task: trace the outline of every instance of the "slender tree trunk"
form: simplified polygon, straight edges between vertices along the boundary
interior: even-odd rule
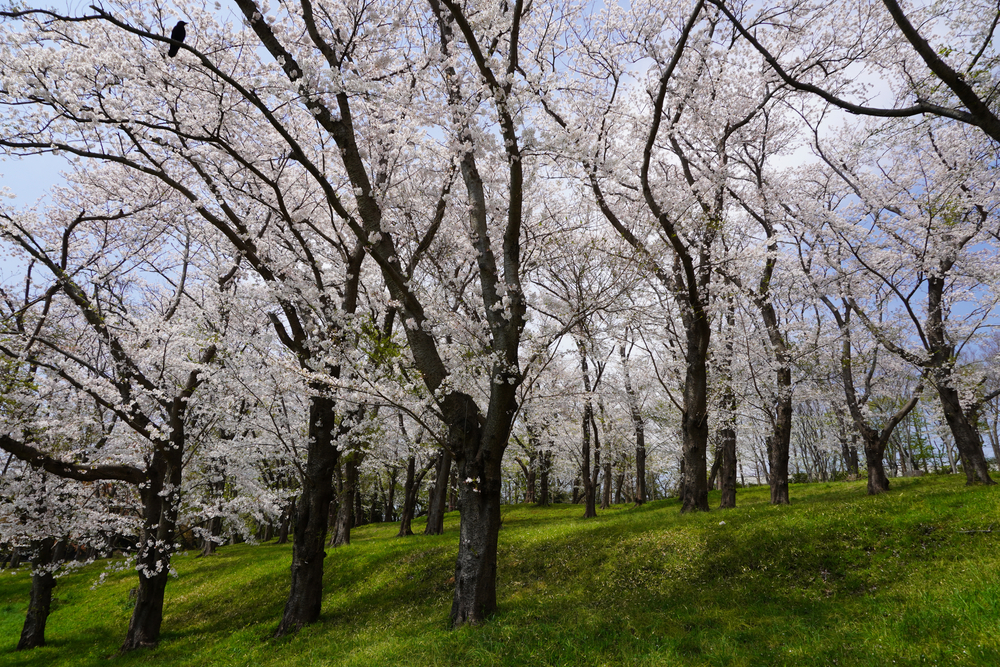
[[[356,520],[355,503],[358,480],[358,467],[360,455],[358,451],[351,451],[342,457],[342,485],[338,495],[337,510],[333,533],[329,546],[336,547],[350,545],[350,534],[351,528],[357,525]]]
[[[592,399],[590,395],[592,390],[586,346],[583,340],[577,340],[579,352],[582,376],[584,385],[585,394],[583,415],[581,424],[582,432],[581,452],[582,456],[580,476],[583,484],[583,495],[585,506],[584,518],[591,518],[596,517],[596,466],[592,476],[591,455],[591,435],[594,422]],[[596,441],[598,436],[594,428],[593,435]]]
[[[400,527],[397,537],[403,537],[413,535],[411,527],[411,523],[417,494],[417,489],[415,488],[416,476],[416,455],[411,453],[408,458],[406,476],[403,491],[404,500],[402,508],[400,512]]]
[[[208,519],[207,534],[202,537],[202,543],[201,556],[209,556],[215,553],[222,531],[222,517],[214,516]]]
[[[280,525],[277,544],[286,544],[288,541],[290,529],[291,529],[292,519],[295,514],[296,499],[292,498],[289,504],[285,509],[282,515],[282,519]]]
[[[283,636],[317,620],[320,614],[323,589],[322,579],[329,509],[333,496],[333,476],[338,460],[338,451],[334,440],[338,429],[333,399],[320,395],[310,398],[309,413],[309,437],[305,470],[302,479],[302,491],[298,500],[293,543],[290,589],[281,621],[274,636]]]
[[[45,645],[45,627],[50,610],[53,590],[57,582],[50,567],[62,560],[65,549],[65,543],[61,541],[57,544],[55,538],[49,537],[34,542],[33,547],[34,555],[32,559],[32,583],[28,608],[17,650],[27,650]]]
[[[707,485],[710,490],[717,487],[718,483],[720,482],[719,473],[721,468],[722,458],[721,446],[717,446],[714,453],[713,462],[709,472],[709,476]]]
[[[720,476],[722,494],[721,495],[720,508],[732,508],[736,506],[736,491],[737,483],[736,478],[737,468],[736,435],[735,429],[728,425],[720,430],[720,442],[722,453],[722,462]]]
[[[385,501],[383,509],[383,521],[392,522],[396,520],[395,513],[395,496],[398,474],[398,468],[394,467],[388,474],[388,486],[385,497]]]
[[[619,354],[623,370],[625,388],[628,399],[631,419],[635,436],[636,489],[634,502],[637,506],[646,502],[645,478],[646,474],[646,452],[644,434],[644,425],[637,395],[631,382],[624,344],[620,344],[619,349]]]
[[[783,362],[777,371],[777,380],[778,400],[772,434],[767,440],[770,475],[771,504],[790,504],[788,487],[790,438],[792,417],[792,389],[790,368]]]
[[[583,485],[583,498],[585,506],[584,518],[591,518],[596,517],[596,494],[593,479],[591,475],[591,436],[592,406],[588,397],[585,402],[582,424],[582,460],[580,477]]]
[[[353,526],[358,526],[365,525],[367,522],[364,511],[363,502],[360,486],[356,485],[354,496],[354,521]]]
[[[998,437],[997,426],[997,419],[995,419],[992,425],[991,424],[987,430],[994,456],[994,464],[1000,471],[1000,437]]]
[[[551,450],[545,450],[540,454],[539,471],[539,494],[537,504],[544,506],[549,505],[551,501],[550,496],[550,472],[552,456]]]
[[[444,447],[439,458],[434,483],[429,493],[429,497],[427,521],[424,533],[428,535],[438,535],[444,532],[443,524],[447,501],[452,465],[452,453]]]

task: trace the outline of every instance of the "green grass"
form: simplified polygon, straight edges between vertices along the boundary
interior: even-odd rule
[[[102,569],[99,565],[60,579],[47,630],[48,646],[26,653],[14,652],[24,615],[29,584],[27,572],[0,574],[0,665],[44,666],[209,665],[616,665],[1000,665],[1000,487],[967,487],[955,476],[894,480],[890,493],[869,499],[861,482],[793,486],[791,507],[770,507],[766,488],[739,491],[737,509],[681,516],[676,501],[655,502],[641,508],[620,506],[584,522],[581,506],[505,507],[500,542],[499,611],[486,626],[447,630],[458,525],[457,513],[448,514],[443,536],[397,539],[395,524],[368,526],[352,531],[352,545],[328,552],[322,621],[291,637],[271,640],[287,591],[290,546],[227,546],[211,558],[179,557],[174,561],[180,576],[168,585],[162,641],[157,649],[114,656],[127,626],[134,573],[113,574],[93,591],[90,587]]]

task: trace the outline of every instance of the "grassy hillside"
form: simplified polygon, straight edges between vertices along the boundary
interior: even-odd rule
[[[47,632],[49,646],[26,653],[14,652],[24,615],[29,583],[27,572],[0,574],[0,665],[336,665],[888,665],[1000,665],[1000,487],[968,488],[955,476],[894,481],[889,495],[866,498],[863,482],[792,486],[792,507],[769,507],[767,489],[740,490],[737,509],[681,517],[676,501],[657,502],[638,509],[620,506],[584,522],[581,506],[505,507],[499,579],[500,611],[486,627],[447,630],[458,525],[457,513],[448,514],[444,536],[397,539],[393,523],[354,530],[350,546],[328,552],[323,619],[292,638],[271,640],[286,594],[290,547],[273,545],[224,547],[213,558],[177,557],[178,577],[168,585],[164,632],[160,648],[113,658],[127,625],[134,573],[113,574],[93,591],[91,586],[103,568],[97,565],[60,580]]]

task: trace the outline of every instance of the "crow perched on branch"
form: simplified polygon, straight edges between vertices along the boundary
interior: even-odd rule
[[[187,23],[183,21],[179,21],[173,29],[170,36],[171,44],[167,53],[168,57],[175,57],[179,51],[180,45],[184,40],[186,36],[186,32],[184,27]]]

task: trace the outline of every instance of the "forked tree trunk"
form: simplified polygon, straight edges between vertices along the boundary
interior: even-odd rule
[[[135,603],[125,640],[122,646],[122,652],[157,645],[162,624],[165,589],[169,576],[170,559],[173,551],[181,480],[183,441],[183,425],[175,425],[181,432],[174,431],[172,441],[177,442],[177,446],[161,446],[154,452],[148,471],[149,481],[141,491],[143,506],[143,529],[136,566],[139,581]]]
[[[65,549],[65,543],[61,541],[57,544],[54,538],[48,537],[33,543],[34,554],[32,561],[32,583],[28,608],[17,650],[27,650],[45,645],[45,628],[51,606],[52,594],[56,581],[51,566],[62,560]]]
[[[443,448],[437,465],[434,485],[429,492],[428,514],[424,534],[429,535],[438,535],[444,532],[443,523],[448,497],[449,479],[451,475],[452,463],[452,454],[447,448]]]
[[[291,571],[291,584],[282,619],[274,636],[283,636],[317,620],[320,614],[323,589],[323,569],[329,509],[333,496],[332,478],[339,457],[334,438],[338,428],[333,400],[322,395],[311,397],[309,409],[310,414],[307,459],[302,481],[302,491],[297,503]]]
[[[889,481],[885,471],[884,462],[884,453],[885,445],[881,442],[873,430],[869,433],[863,433],[862,438],[867,464],[867,493],[872,496],[888,491],[890,487]]]
[[[721,469],[722,459],[722,453],[721,446],[716,446],[713,459],[713,463],[710,469],[708,481],[707,485],[710,490],[717,488],[720,483],[719,473]]]

